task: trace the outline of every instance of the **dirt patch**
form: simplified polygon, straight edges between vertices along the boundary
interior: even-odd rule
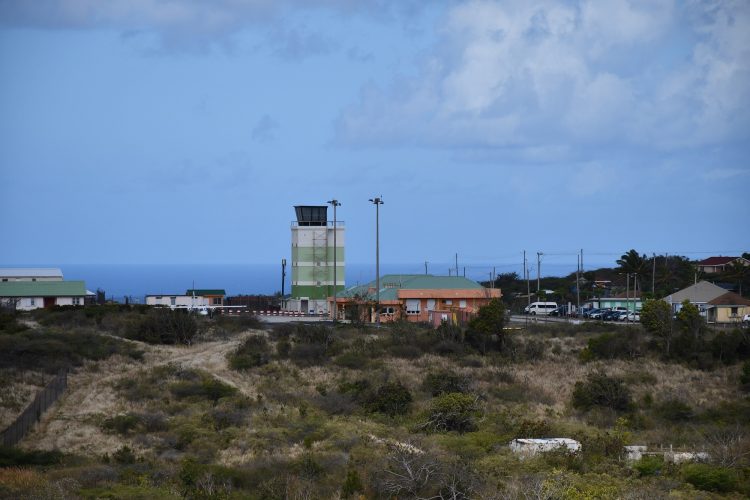
[[[133,445],[119,436],[102,433],[98,424],[103,418],[132,410],[132,405],[117,395],[112,387],[115,382],[143,370],[170,363],[203,370],[225,383],[236,388],[248,396],[255,397],[257,392],[251,379],[231,370],[228,366],[226,355],[237,347],[251,332],[246,332],[228,340],[214,341],[185,346],[158,346],[135,341],[144,352],[144,357],[141,362],[118,356],[96,363],[89,363],[69,375],[67,390],[42,418],[41,422],[21,441],[21,446],[29,449],[60,450],[64,452],[99,454],[112,453],[125,444]]]

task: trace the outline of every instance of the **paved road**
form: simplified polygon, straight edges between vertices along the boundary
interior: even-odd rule
[[[527,323],[525,322],[540,324],[564,323],[576,325],[588,322],[599,322],[599,320],[592,320],[577,318],[542,316],[518,315],[512,315],[510,319],[510,323]],[[607,324],[619,325],[622,326],[635,324],[631,322],[608,321]]]

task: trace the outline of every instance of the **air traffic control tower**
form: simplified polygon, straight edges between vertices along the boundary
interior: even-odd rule
[[[334,285],[338,292],[344,289],[345,282],[344,223],[338,220],[334,223],[327,218],[327,206],[295,206],[296,219],[291,225],[292,259],[292,277],[291,296],[286,305],[287,311],[318,314],[328,314],[328,298],[334,296]],[[334,284],[334,265],[336,270],[336,283]]]

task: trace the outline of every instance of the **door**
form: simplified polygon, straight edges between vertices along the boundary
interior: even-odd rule
[[[55,306],[56,304],[56,298],[54,297],[44,297],[44,308],[50,308]]]
[[[300,301],[301,307],[300,305],[301,312],[305,314],[309,313],[309,301],[307,300],[302,300]]]

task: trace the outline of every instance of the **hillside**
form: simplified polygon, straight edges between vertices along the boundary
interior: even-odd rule
[[[743,497],[750,492],[750,403],[743,388],[741,360],[702,362],[661,359],[640,327],[613,327],[606,324],[556,325],[507,332],[501,343],[477,345],[471,332],[447,326],[435,331],[404,323],[381,328],[279,325],[271,330],[249,320],[220,319],[197,324],[188,345],[154,343],[153,325],[161,325],[159,340],[170,342],[169,327],[151,312],[123,310],[88,318],[80,311],[40,314],[35,328],[0,335],[4,348],[3,377],[29,392],[24,380],[34,374],[29,356],[72,363],[68,390],[20,445],[22,452],[5,450],[0,475],[0,496],[11,498],[28,495],[95,498],[356,498],[516,498],[531,494],[535,498],[648,498]],[[553,452],[522,460],[507,447],[513,438],[570,437],[582,443],[581,453]],[[643,445],[709,453],[708,463],[671,464],[657,456],[630,463],[623,461],[623,445]],[[69,349],[52,353],[49,335],[67,335]],[[747,332],[738,332],[738,352],[745,348]],[[106,345],[107,349],[91,349],[90,342]],[[717,345],[709,331],[705,342]]]

